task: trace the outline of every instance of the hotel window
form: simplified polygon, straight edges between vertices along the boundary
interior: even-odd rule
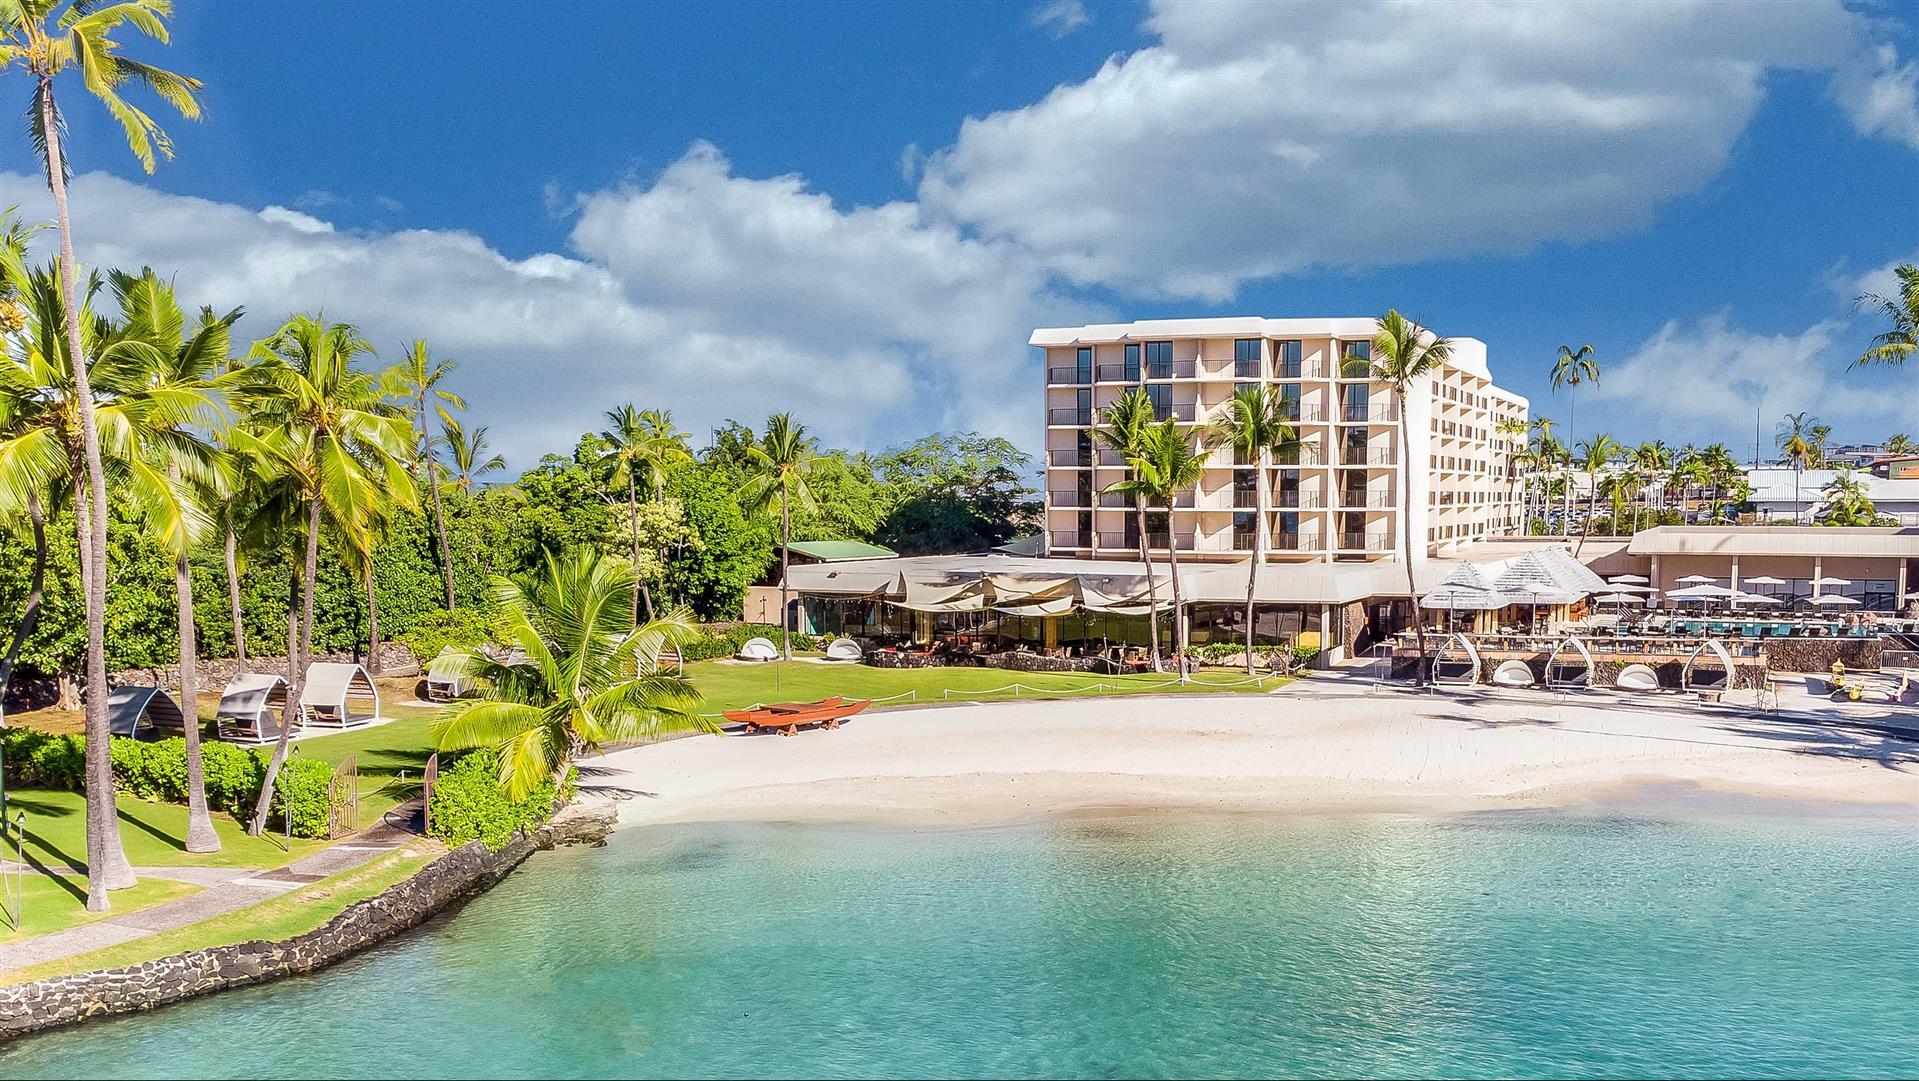
[[[1235,339],[1234,346],[1235,376],[1242,379],[1258,379],[1261,374],[1260,367],[1261,339]]]
[[[1255,546],[1256,518],[1253,512],[1239,512],[1234,514],[1233,525],[1233,542],[1235,550],[1252,550]]]
[[[1077,349],[1076,360],[1076,373],[1077,381],[1081,383],[1092,383],[1093,363],[1093,348],[1081,346]]]
[[[1138,382],[1141,377],[1141,348],[1139,344],[1133,343],[1124,345],[1124,380],[1130,382]]]
[[[1302,377],[1302,343],[1297,340],[1280,340],[1273,343],[1275,364],[1278,379],[1297,379]]]
[[[1289,421],[1297,421],[1302,420],[1300,388],[1297,384],[1282,384],[1279,391],[1280,408],[1282,417]]]
[[[1234,506],[1238,508],[1251,508],[1257,506],[1257,470],[1235,470],[1233,482]]]
[[[1147,379],[1169,379],[1173,377],[1173,343],[1169,341],[1146,342]]]
[[[1148,384],[1145,389],[1149,400],[1153,406],[1154,418],[1158,420],[1165,420],[1171,417],[1173,413],[1172,388],[1170,384]]]
[[[1370,388],[1363,384],[1350,384],[1340,387],[1342,403],[1342,419],[1349,422],[1362,422],[1367,420],[1370,406]]]
[[[1342,378],[1367,378],[1371,371],[1371,341],[1352,341],[1341,343],[1341,367],[1340,374]]]

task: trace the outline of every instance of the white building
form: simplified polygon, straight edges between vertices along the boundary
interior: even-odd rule
[[[1833,469],[1806,469],[1798,475],[1795,489],[1795,471],[1789,466],[1770,465],[1746,470],[1746,479],[1752,490],[1750,499],[1759,517],[1783,524],[1792,524],[1797,517],[1809,522],[1821,520],[1825,512],[1827,501],[1824,490],[1839,473]],[[1903,526],[1919,525],[1919,477],[1883,478],[1859,469],[1852,474],[1874,504],[1876,511]]]
[[[1370,344],[1377,327],[1373,318],[1274,319],[1237,317],[1148,321],[1035,330],[1029,343],[1044,350],[1047,553],[1056,556],[1124,559],[1137,553],[1137,520],[1124,497],[1101,493],[1125,474],[1121,461],[1091,438],[1105,407],[1136,386],[1150,395],[1159,415],[1196,429],[1219,416],[1237,388],[1258,383],[1276,387],[1297,424],[1301,450],[1278,461],[1237,461],[1231,447],[1213,450],[1201,483],[1148,521],[1149,540],[1162,552],[1170,545],[1197,562],[1242,561],[1253,556],[1272,564],[1397,560],[1403,530],[1411,530],[1416,560],[1519,529],[1519,493],[1510,458],[1523,438],[1528,401],[1492,383],[1483,341],[1453,337],[1452,361],[1410,390],[1403,437],[1398,405],[1390,387],[1370,377]],[[1410,476],[1410,502],[1401,484],[1402,471]]]

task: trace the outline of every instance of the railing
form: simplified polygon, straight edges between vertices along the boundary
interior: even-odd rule
[[[1271,538],[1272,547],[1276,550],[1286,551],[1317,550],[1323,547],[1320,534],[1316,532],[1277,532]]]
[[[1276,455],[1273,464],[1280,467],[1303,466],[1315,466],[1324,464],[1324,452],[1316,445],[1308,444],[1300,447],[1294,453]]]
[[[1343,423],[1375,423],[1396,421],[1398,417],[1397,409],[1390,403],[1374,403],[1364,404],[1346,403],[1341,406],[1340,418]]]
[[[1048,464],[1055,466],[1084,468],[1091,465],[1091,453],[1082,453],[1079,449],[1067,448],[1048,450]]]
[[[1282,362],[1277,365],[1275,378],[1280,380],[1323,379],[1325,370],[1323,366],[1301,362],[1291,363]]]
[[[1324,411],[1318,406],[1306,406],[1295,403],[1287,403],[1293,406],[1289,409],[1282,407],[1281,411],[1282,419],[1294,423],[1317,423],[1324,420]]]
[[[1253,551],[1256,546],[1255,533],[1248,531],[1242,531],[1234,530],[1232,537],[1232,551]]]
[[[1258,507],[1257,492],[1253,490],[1235,488],[1233,492],[1233,507],[1237,509],[1248,509]]]
[[[1390,534],[1379,532],[1357,533],[1347,533],[1341,532],[1339,548],[1345,551],[1357,551],[1376,552],[1389,550],[1391,543]]]
[[[1285,509],[1303,508],[1308,509],[1321,507],[1323,503],[1322,492],[1282,489],[1275,494],[1275,506]]]
[[[1193,360],[1177,360],[1169,365],[1145,365],[1145,380],[1156,381],[1171,379],[1193,379],[1197,373],[1197,363]]]
[[[1173,508],[1191,508],[1196,506],[1196,494],[1192,489],[1174,493]]]
[[[1091,382],[1091,370],[1084,371],[1075,366],[1047,368],[1047,383],[1051,385],[1079,385]]]
[[[1053,408],[1048,411],[1048,423],[1055,425],[1087,425],[1092,423],[1091,410],[1086,410],[1069,407],[1063,408]]]
[[[1171,534],[1151,531],[1147,534],[1149,550],[1167,551],[1169,538],[1178,542],[1178,551],[1198,551],[1196,533],[1190,532]],[[1136,551],[1138,547],[1137,537],[1122,533],[1099,533],[1099,547],[1103,549],[1126,550]]]
[[[1339,465],[1346,466],[1389,466],[1396,463],[1396,453],[1390,449],[1368,448],[1350,448],[1341,446]]]
[[[1101,493],[1098,498],[1098,507],[1106,509],[1124,509],[1131,508],[1133,504],[1128,496],[1117,493]]]
[[[1121,363],[1097,364],[1095,373],[1098,381],[1105,382],[1138,382],[1140,374],[1138,369],[1134,368],[1129,372],[1127,366]]]
[[[1091,542],[1091,534],[1077,531],[1065,530],[1067,531],[1053,531],[1049,534],[1051,547],[1058,548],[1084,549],[1092,547]]]
[[[1154,420],[1161,421],[1171,419],[1182,421],[1194,421],[1196,414],[1196,405],[1192,403],[1170,403],[1164,405],[1156,404],[1154,408]]]
[[[1084,508],[1092,506],[1092,495],[1088,492],[1068,489],[1064,490],[1054,489],[1048,491],[1048,498],[1051,506],[1057,508]]]
[[[1138,546],[1137,539],[1124,533],[1114,533],[1102,532],[1097,535],[1098,547],[1103,549],[1124,550],[1136,550]]]
[[[1345,509],[1392,509],[1397,505],[1393,493],[1353,490],[1340,492],[1339,507]]]
[[[1116,451],[1102,448],[1098,452],[1097,464],[1106,467],[1116,467],[1125,465],[1125,459]]]

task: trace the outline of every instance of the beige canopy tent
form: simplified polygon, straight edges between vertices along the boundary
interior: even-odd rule
[[[348,663],[314,663],[309,667],[300,700],[308,724],[345,728],[369,723],[379,718],[380,702],[377,688],[362,665]]]
[[[187,720],[179,704],[163,689],[153,686],[121,686],[110,690],[107,706],[110,732],[114,735],[133,737],[149,734],[162,727],[178,731],[184,729]]]
[[[289,689],[284,677],[270,674],[243,673],[234,677],[223,691],[217,717],[217,732],[220,739],[233,742],[265,742],[278,739],[282,728],[282,721],[288,702]],[[305,711],[300,707],[296,712],[295,723],[304,727]]]

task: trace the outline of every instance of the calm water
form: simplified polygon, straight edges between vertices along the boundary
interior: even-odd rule
[[[454,917],[326,974],[37,1038],[0,1051],[0,1076],[726,1076],[1583,1075],[1901,1075],[1919,1070],[1919,847],[1911,822],[1752,816],[1676,821],[1617,814],[1507,813],[1456,818],[1118,818],[955,833],[785,826],[703,826],[625,833],[608,849],[551,853]]]

